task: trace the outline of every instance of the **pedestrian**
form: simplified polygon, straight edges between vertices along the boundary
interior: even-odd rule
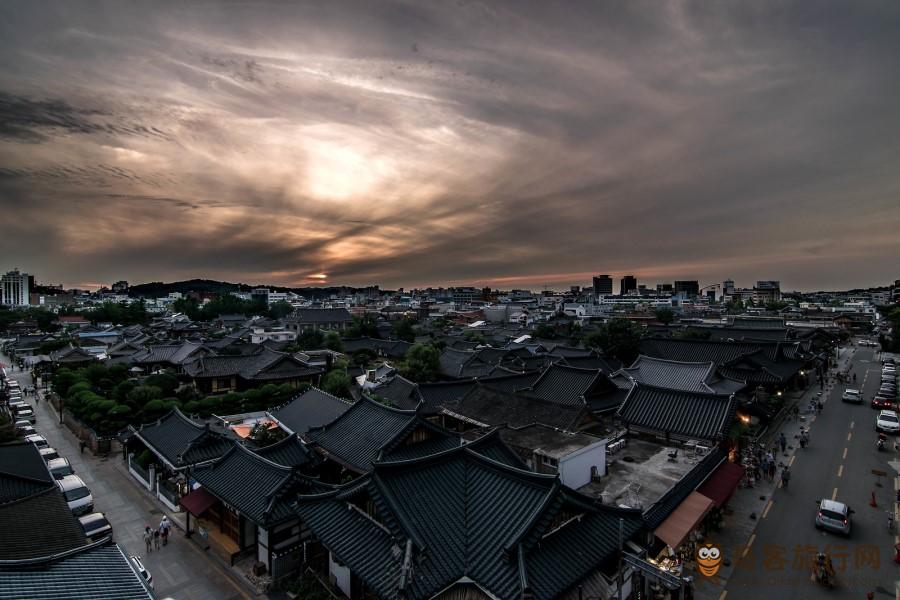
[[[773,482],[774,482],[775,475],[776,471],[776,464],[774,460],[774,458],[769,464],[769,480]]]
[[[763,456],[759,463],[760,476],[757,477],[758,480],[762,477],[767,477],[768,473],[768,460],[767,456]]]
[[[144,542],[145,540],[146,549],[148,553],[152,552],[153,535],[149,526],[145,526],[145,531],[143,536]]]
[[[157,529],[153,530],[154,545],[157,550],[161,549],[160,548],[160,537],[161,537],[159,529]]]
[[[80,453],[83,454],[86,446],[86,444],[84,440],[79,440],[79,443]]]
[[[784,432],[779,433],[779,443],[781,450],[783,454],[786,450],[787,441]]]
[[[820,415],[824,407],[824,405],[822,401],[817,399],[816,404],[816,415]]]
[[[782,471],[781,476],[782,484],[783,488],[787,488],[791,477],[790,466],[785,466]]]
[[[163,546],[167,545],[168,537],[171,524],[166,515],[164,515],[160,523],[159,528],[162,539]]]

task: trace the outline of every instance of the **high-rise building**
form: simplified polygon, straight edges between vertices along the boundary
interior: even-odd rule
[[[668,283],[661,283],[656,286],[657,294],[671,294],[673,291],[673,285]]]
[[[780,285],[780,281],[757,281],[756,285],[753,291],[753,298],[755,303],[760,304],[764,304],[770,302],[778,302],[781,298]]]
[[[610,295],[613,293],[613,279],[608,274],[604,274],[593,277],[592,282],[595,296]]]
[[[620,295],[628,295],[633,293],[638,289],[637,281],[635,277],[631,275],[627,275],[622,277],[620,281]]]
[[[699,295],[699,282],[695,280],[684,280],[680,281],[676,280],[674,283],[674,291],[676,295],[680,295],[684,297],[695,297]]]
[[[734,293],[735,287],[734,281],[730,279],[727,279],[723,281],[723,286],[722,290],[724,295],[730,295]]]
[[[0,278],[0,304],[8,306],[29,306],[30,288],[33,284],[33,278],[17,269],[13,269]]]

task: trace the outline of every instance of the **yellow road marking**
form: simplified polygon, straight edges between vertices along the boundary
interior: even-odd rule
[[[831,500],[835,500],[837,495],[838,489],[839,488],[835,487],[832,494]]]
[[[850,442],[852,438],[852,432],[849,432],[847,436],[846,442]]]
[[[762,518],[764,519],[768,516],[767,515],[773,504],[773,501],[770,500],[767,504],[762,514]]]
[[[846,459],[848,451],[848,448],[845,447],[843,451],[842,459]]]
[[[728,593],[728,591],[724,589],[720,595],[718,600],[725,600],[726,597]]]
[[[794,461],[796,457],[796,455],[792,455],[788,463],[788,467],[793,466]]]
[[[746,546],[743,551],[742,556],[742,557],[746,557],[749,552],[752,545],[754,541],[756,536],[754,532],[750,537]]]
[[[843,465],[840,465],[837,473],[837,477],[842,477],[843,469]]]

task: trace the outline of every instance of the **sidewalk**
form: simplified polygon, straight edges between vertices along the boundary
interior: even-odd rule
[[[88,449],[81,453],[76,436],[59,422],[58,414],[41,395],[40,400],[30,395],[26,400],[34,406],[37,417],[35,428],[61,456],[67,458],[78,476],[85,482],[94,497],[95,511],[104,512],[113,527],[115,541],[127,554],[141,556],[144,564],[153,577],[156,598],[172,597],[182,600],[251,600],[264,597],[249,592],[231,570],[215,561],[194,544],[178,533],[170,537],[169,546],[147,553],[141,534],[145,526],[157,526],[163,514],[162,505],[138,487],[137,482],[126,472],[120,455],[114,452],[107,457],[94,457]],[[17,370],[12,376],[22,384],[31,379],[29,373]],[[9,362],[6,356],[0,355],[0,362]]]
[[[709,536],[723,552],[725,559],[715,577],[710,578],[699,576],[695,578],[696,587],[694,597],[698,600],[721,600],[739,557],[738,554],[748,543],[762,517],[771,506],[770,502],[775,489],[780,486],[779,477],[780,467],[774,483],[764,479],[756,482],[754,487],[737,489],[727,505],[731,513],[724,516],[722,529]],[[820,388],[815,383],[792,399],[800,408],[800,420],[784,420],[779,430],[766,432],[765,448],[776,448],[778,432],[784,432],[787,439],[787,448],[784,453],[774,452],[777,462],[792,465],[799,446],[799,431],[815,422],[815,415],[806,414],[805,409],[811,399],[816,398]],[[841,349],[837,363],[839,370],[847,366],[855,352],[853,348]],[[833,381],[827,380],[822,396],[823,403],[827,404],[835,390],[840,390]],[[814,430],[811,443],[815,443]]]

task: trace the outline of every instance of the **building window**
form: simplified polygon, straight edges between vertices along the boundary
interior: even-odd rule
[[[541,460],[543,465],[554,468],[558,468],[558,459],[552,457],[541,455]]]

